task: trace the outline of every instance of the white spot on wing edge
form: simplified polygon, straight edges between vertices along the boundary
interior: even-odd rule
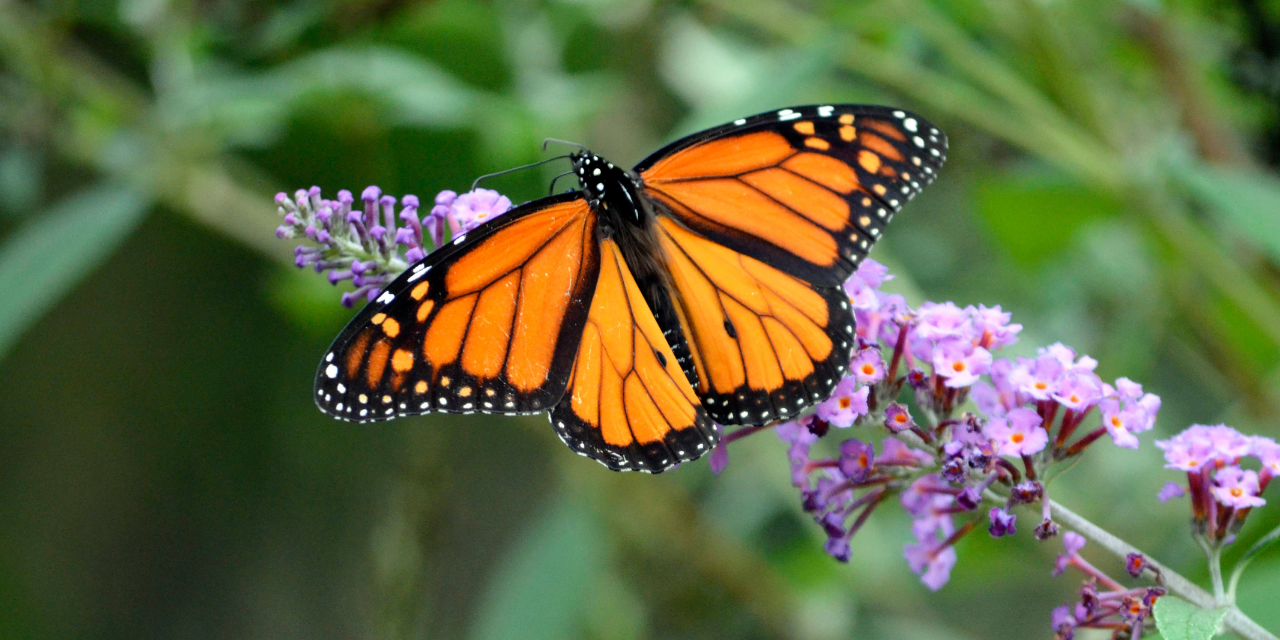
[[[331,364],[326,368],[325,375],[331,379],[337,378],[338,373],[338,369],[335,365]]]
[[[829,105],[824,105],[817,108],[818,115],[821,117],[830,117],[834,111],[834,107]]]
[[[376,301],[381,304],[388,304],[396,299],[394,295],[388,291],[382,293],[377,299]]]
[[[903,122],[904,127],[909,131],[914,133],[918,130],[918,125],[917,121],[913,118],[906,118]]]
[[[739,126],[745,124],[747,120],[745,118],[743,119],[739,119],[734,121],[733,124]]]

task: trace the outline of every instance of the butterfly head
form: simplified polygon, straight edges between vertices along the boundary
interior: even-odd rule
[[[572,153],[573,170],[586,197],[591,206],[619,215],[631,222],[639,224],[641,219],[637,191],[639,187],[637,181],[630,173],[593,153],[585,149]]]

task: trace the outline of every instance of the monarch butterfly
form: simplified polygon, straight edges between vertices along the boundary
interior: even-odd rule
[[[830,395],[848,365],[856,340],[849,300],[841,288],[896,212],[935,178],[945,159],[946,137],[920,116],[882,106],[812,104],[748,117],[674,141],[627,172],[583,148],[569,155],[579,189],[531,201],[456,238],[407,269],[349,323],[323,358],[315,379],[316,402],[324,413],[343,420],[370,421],[431,412],[525,414],[547,411],[556,433],[572,449],[614,470],[662,471],[705,454],[719,441],[719,424],[758,424],[794,416]]]

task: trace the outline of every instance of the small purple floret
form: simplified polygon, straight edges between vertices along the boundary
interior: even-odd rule
[[[989,531],[992,536],[997,538],[1016,533],[1016,515],[1008,513],[1003,509],[994,506],[988,513],[990,521]]]

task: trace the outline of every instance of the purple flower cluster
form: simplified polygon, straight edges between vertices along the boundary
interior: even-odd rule
[[[838,382],[831,397],[817,405],[812,415],[776,425],[776,432],[789,446],[793,484],[801,491],[802,504],[827,534],[826,551],[842,562],[850,559],[850,540],[874,509],[895,493],[911,518],[914,541],[904,546],[904,557],[925,585],[935,590],[945,584],[956,561],[955,542],[981,524],[996,538],[1017,532],[1017,506],[1040,504],[1035,536],[1043,539],[1056,534],[1039,477],[1051,465],[1075,456],[1108,432],[1119,446],[1135,446],[1134,434],[1152,428],[1160,400],[1123,377],[1110,386],[1093,373],[1097,362],[1058,343],[1040,350],[1037,358],[995,359],[992,352],[1014,343],[1021,329],[1002,308],[926,302],[913,310],[901,296],[880,291],[880,285],[891,278],[885,267],[868,258],[844,285],[856,317],[858,342],[847,376]],[[838,444],[838,454],[823,455],[816,447],[831,427],[882,426],[892,435],[876,447],[855,437]],[[727,464],[726,444],[760,429],[752,427],[728,434],[712,457],[717,471]],[[1099,404],[1104,423],[1073,442],[1071,436]],[[920,420],[898,398],[909,385]],[[955,414],[971,396],[983,414]]]
[[[1280,446],[1273,439],[1259,436],[1246,436],[1225,425],[1193,425],[1169,440],[1157,441],[1155,445],[1164,451],[1166,467],[1187,472],[1188,484],[1185,490],[1175,483],[1169,483],[1159,494],[1162,501],[1189,493],[1191,497],[1193,517],[1193,533],[1215,545],[1230,542],[1252,509],[1267,503],[1260,495],[1280,470]],[[1255,457],[1261,464],[1259,471],[1242,469],[1239,462],[1246,456]]]
[[[1063,537],[1065,553],[1057,556],[1053,576],[1061,575],[1069,567],[1076,568],[1086,575],[1079,592],[1079,601],[1072,606],[1064,605],[1055,609],[1050,617],[1056,640],[1071,640],[1077,628],[1091,628],[1111,630],[1114,637],[1141,638],[1144,625],[1149,618],[1155,601],[1167,591],[1159,586],[1127,588],[1086,561],[1080,554],[1086,543],[1084,537],[1074,532],[1067,532]],[[1149,571],[1159,581],[1159,572],[1149,566],[1140,554],[1128,554],[1126,569],[1132,577],[1139,577]]]
[[[1118,378],[1113,385],[1103,382],[1093,371],[1098,362],[1087,356],[1077,357],[1073,350],[1060,344],[1039,349],[1038,357],[996,361],[990,366],[990,383],[983,381],[974,386],[974,400],[983,412],[995,418],[1005,417],[1022,439],[1019,455],[1034,455],[1049,445],[1048,439],[1029,440],[1033,413],[1040,420],[1035,424],[1047,435],[1053,435],[1052,453],[1055,460],[1075,454],[1103,435],[1109,435],[1117,446],[1136,449],[1138,445],[1136,434],[1152,428],[1162,401],[1153,394],[1143,393],[1141,385],[1126,378]],[[1067,442],[1095,406],[1101,410],[1101,425],[1072,444]]]
[[[354,199],[350,191],[339,190],[336,200],[322,199],[320,188],[314,186],[307,190],[298,190],[292,198],[282,191],[275,198],[283,223],[275,233],[280,239],[304,237],[311,241],[295,248],[295,262],[300,268],[311,264],[318,273],[326,272],[333,285],[351,279],[355,289],[342,295],[342,304],[349,307],[362,297],[373,301],[383,287],[409,266],[446,241],[446,227],[452,238],[512,208],[510,200],[494,191],[482,189],[459,195],[451,191],[440,192],[425,220],[418,217],[419,199],[411,194],[399,199],[399,212],[396,197],[384,195],[376,185],[366,188],[362,194],[362,209],[353,209]]]
[[[885,439],[878,455],[873,444],[852,438],[841,442],[838,455],[829,457],[810,457],[810,448],[827,430],[830,424],[816,415],[808,415],[798,420],[779,424],[775,430],[779,437],[789,445],[793,483],[801,490],[803,506],[828,533],[827,551],[840,561],[847,562],[850,556],[850,540],[874,509],[889,495],[885,485],[896,480],[905,480],[922,468],[933,465],[934,459],[929,453],[910,447],[894,438]],[[936,523],[951,526],[948,516],[936,518]]]

